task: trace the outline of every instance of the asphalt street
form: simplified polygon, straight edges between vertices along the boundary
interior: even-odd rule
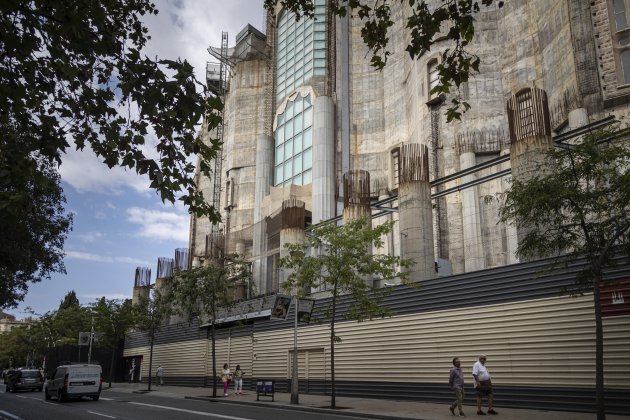
[[[0,420],[50,420],[121,419],[136,420],[145,419],[156,420],[189,419],[260,420],[292,419],[309,420],[333,419],[348,420],[361,418],[342,414],[298,412],[279,408],[241,405],[158,396],[147,394],[117,392],[109,389],[102,392],[100,400],[96,401],[86,398],[60,403],[55,400],[45,401],[43,392],[31,392],[5,393],[4,385],[0,385]]]

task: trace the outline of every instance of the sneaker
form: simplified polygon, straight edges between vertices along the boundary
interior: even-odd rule
[[[451,406],[452,407],[449,407],[450,412],[451,410],[452,415],[455,415],[455,411],[454,413],[455,408]]]
[[[488,409],[488,414],[495,415],[496,415],[499,413],[495,411],[496,410],[491,409],[489,411]]]
[[[225,392],[224,397],[227,397],[229,395],[226,393]]]
[[[481,410],[478,410],[477,413],[477,415],[486,415],[486,413]]]
[[[459,412],[458,416],[461,417],[465,417],[467,416],[463,413],[465,412]]]

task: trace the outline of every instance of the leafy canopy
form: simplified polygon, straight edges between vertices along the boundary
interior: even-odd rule
[[[58,174],[54,164],[45,159],[21,150],[21,135],[16,142],[10,141],[7,137],[0,135],[0,309],[14,307],[23,300],[28,290],[29,282],[38,282],[44,279],[49,279],[53,272],[65,272],[63,261],[63,245],[72,225],[72,216],[65,213],[64,205],[65,201]]]
[[[474,15],[481,11],[481,7],[489,7],[495,3],[501,8],[504,2],[493,0],[441,0],[437,1],[421,0],[398,0],[402,6],[408,8],[409,14],[405,26],[409,32],[409,42],[406,49],[412,59],[420,58],[436,43],[450,40],[451,46],[443,52],[441,61],[437,68],[440,82],[431,90],[432,94],[449,93],[453,87],[458,89],[474,73],[479,71],[480,58],[475,54],[470,52],[470,44],[475,36]],[[383,69],[391,53],[388,47],[390,29],[394,24],[390,3],[386,1],[356,0],[330,0],[332,13],[341,17],[348,15],[361,21],[362,25],[361,32],[362,39],[372,54],[371,65],[377,69]],[[299,16],[314,17],[314,0],[265,0],[265,9],[273,11],[278,4]],[[446,114],[449,122],[455,119],[460,119],[463,112],[470,108],[469,104],[458,96],[452,99]]]
[[[34,153],[47,160],[60,162],[72,142],[78,150],[88,146],[110,167],[119,166],[147,175],[162,200],[175,201],[177,197],[197,215],[207,215],[214,221],[219,219],[218,212],[204,200],[194,181],[194,165],[188,158],[197,153],[201,158],[201,169],[207,173],[207,161],[212,158],[219,144],[217,139],[209,147],[195,134],[204,114],[216,114],[223,106],[218,98],[206,97],[203,85],[195,78],[192,67],[187,61],[152,58],[142,54],[149,37],[142,16],[159,13],[149,0],[86,0],[66,1],[44,0],[8,0],[3,2],[0,26],[0,138],[14,147],[21,147],[25,154]]]
[[[206,265],[178,272],[170,279],[167,294],[172,304],[174,311],[191,319],[198,316],[204,317],[209,316],[215,320],[218,309],[229,307],[234,301],[235,283],[242,281],[248,281],[250,274],[247,263],[235,255],[227,255],[223,261],[212,261]]]
[[[321,286],[332,294],[332,299],[325,312],[325,316],[334,322],[337,298],[343,295],[350,295],[348,310],[344,314],[346,319],[360,321],[389,315],[388,309],[381,306],[384,297],[390,289],[373,287],[372,283],[375,277],[384,281],[398,278],[405,282],[409,279],[405,269],[410,267],[414,262],[398,256],[369,252],[370,247],[378,248],[383,246],[382,237],[392,230],[394,222],[387,222],[372,228],[368,219],[356,219],[338,227],[333,223],[326,223],[312,227],[308,232],[304,243],[286,244],[288,255],[280,259],[280,265],[290,272],[282,287],[287,291],[297,290],[299,297],[304,291]],[[334,336],[335,341],[340,341],[339,337]]]
[[[605,129],[587,134],[582,140],[566,149],[551,149],[537,175],[529,180],[513,180],[512,186],[504,195],[505,203],[500,211],[501,221],[514,223],[517,228],[526,228],[527,234],[519,240],[517,255],[527,258],[543,255],[562,255],[562,261],[571,261],[581,257],[587,257],[588,267],[580,276],[578,288],[590,288],[596,279],[601,279],[601,269],[614,263],[613,258],[620,250],[630,257],[630,146],[627,139],[629,132],[614,125]]]

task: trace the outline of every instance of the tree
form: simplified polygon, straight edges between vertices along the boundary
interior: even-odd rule
[[[26,296],[29,282],[38,282],[44,279],[50,279],[51,273],[58,272],[66,273],[63,261],[63,245],[72,225],[72,215],[66,215],[63,205],[65,201],[58,174],[54,165],[45,159],[23,153],[16,144],[10,143],[4,135],[0,135],[0,309],[15,307]]]
[[[53,272],[63,272],[61,249],[71,219],[61,216],[63,197],[55,173],[64,153],[72,146],[81,151],[87,146],[109,167],[120,166],[146,176],[163,201],[181,200],[197,216],[207,216],[214,222],[219,221],[219,213],[206,201],[194,181],[195,167],[190,156],[197,155],[200,159],[200,169],[205,175],[220,143],[216,138],[207,146],[197,134],[199,124],[205,114],[208,122],[207,129],[212,130],[220,120],[221,99],[207,95],[204,85],[195,79],[192,66],[186,61],[146,57],[142,51],[150,37],[141,17],[159,13],[151,0],[87,0],[65,1],[43,0],[7,0],[1,3],[0,26],[0,222],[2,241],[0,260],[0,307],[12,307],[25,295],[27,281],[38,281]],[[17,257],[17,252],[10,245],[21,244],[34,254]],[[31,206],[32,217],[22,211],[33,202],[33,196],[46,206]],[[32,239],[40,234],[44,240],[39,244]],[[4,234],[9,227],[16,230],[12,236]]]
[[[565,148],[550,150],[537,176],[525,181],[514,179],[511,187],[504,195],[505,202],[500,211],[501,222],[511,222],[518,228],[524,228],[525,236],[519,238],[517,255],[527,258],[543,255],[556,255],[553,266],[563,266],[580,258],[585,258],[587,264],[577,277],[573,294],[592,290],[596,330],[596,399],[598,420],[605,420],[603,346],[603,333],[600,291],[604,281],[603,274],[605,269],[615,264],[615,256],[624,255],[627,262],[630,258],[630,146],[627,141],[629,131],[614,125],[606,129],[588,134],[580,141]]]
[[[50,323],[54,335],[54,340],[60,344],[76,344],[78,341],[79,333],[85,331],[90,331],[91,327],[91,318],[88,309],[82,306],[79,301],[73,289],[65,295],[59,306],[57,311],[52,312],[50,316],[52,320]]]
[[[94,318],[94,322],[95,330],[103,334],[98,341],[111,351],[109,386],[111,387],[114,369],[115,351],[124,339],[126,334],[136,323],[135,313],[131,299],[120,300],[116,299],[109,300],[103,297],[91,305],[91,311]]]
[[[60,303],[58,310],[60,311],[68,309],[77,309],[81,307],[80,303],[78,299],[74,290],[72,290],[66,294],[63,299]]]
[[[479,12],[482,7],[489,7],[495,3],[502,8],[504,1],[488,0],[475,1],[441,0],[441,4],[426,0],[398,0],[403,6],[407,5],[411,9],[405,25],[409,32],[409,42],[406,49],[412,59],[417,59],[430,50],[433,45],[439,42],[450,41],[452,46],[443,52],[441,61],[437,68],[440,82],[431,90],[432,94],[448,93],[455,86],[458,90],[462,84],[468,81],[470,75],[479,71],[480,58],[475,54],[470,52],[470,44],[474,36],[474,14]],[[390,2],[376,2],[369,0],[331,0],[330,5],[332,13],[340,17],[348,16],[360,19],[363,25],[361,32],[362,39],[372,54],[371,63],[377,69],[383,69],[391,53],[388,49],[389,36],[388,31],[394,24],[390,8]],[[265,8],[271,12],[279,4],[299,17],[303,16],[314,17],[314,0],[265,0]],[[471,106],[458,95],[451,99],[451,105],[447,111],[447,122],[459,118]]]
[[[335,333],[335,323],[338,317],[338,303],[342,295],[349,295],[347,311],[343,314],[346,319],[360,322],[369,319],[388,316],[390,312],[387,308],[382,306],[383,299],[390,290],[372,287],[372,280],[374,275],[383,280],[400,279],[404,282],[408,282],[408,275],[404,270],[412,265],[412,261],[397,256],[376,254],[367,251],[370,246],[379,247],[383,245],[381,238],[392,230],[393,222],[388,222],[372,228],[369,219],[357,219],[339,227],[332,223],[321,224],[313,227],[307,235],[304,244],[286,244],[288,255],[280,260],[280,265],[289,270],[289,275],[282,285],[286,291],[297,290],[298,297],[303,295],[303,291],[322,285],[331,295],[325,310],[325,317],[330,324],[331,369],[331,408],[335,408],[335,343],[341,342],[341,338]]]
[[[148,390],[151,391],[152,379],[152,373],[153,351],[156,333],[163,327],[168,320],[172,312],[170,303],[162,292],[156,289],[152,291],[152,296],[148,298],[141,296],[138,305],[134,306],[136,320],[135,325],[139,330],[147,332],[149,336],[149,345],[150,349],[149,362],[149,369]]]
[[[170,281],[168,295],[176,312],[187,317],[191,320],[196,317],[208,316],[210,320],[210,330],[212,351],[213,387],[213,397],[216,397],[217,385],[216,356],[216,328],[215,321],[220,310],[229,308],[233,301],[234,289],[234,282],[248,278],[250,274],[246,263],[235,256],[227,256],[224,261],[212,261],[207,265],[176,273]]]

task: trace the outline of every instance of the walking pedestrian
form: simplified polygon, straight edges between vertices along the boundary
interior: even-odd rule
[[[486,413],[482,411],[482,399],[485,395],[487,398],[488,410],[488,414],[494,415],[498,414],[493,408],[493,395],[491,379],[491,375],[485,365],[487,359],[486,355],[483,354],[479,356],[478,361],[473,366],[472,374],[474,378],[474,383],[476,391],[477,411],[477,415],[485,415]]]
[[[231,373],[227,363],[223,365],[222,379],[223,383],[224,395],[226,398],[228,395],[228,391],[229,381],[231,378]]]
[[[453,366],[450,370],[449,379],[449,387],[454,391],[456,399],[453,403],[449,408],[452,414],[455,415],[455,408],[458,408],[458,417],[466,417],[462,409],[462,405],[465,394],[464,387],[464,378],[463,373],[461,369],[461,364],[459,358],[455,357],[452,361]]]
[[[164,372],[164,368],[160,365],[157,369],[156,372],[156,376],[158,381],[158,385],[162,385],[164,384],[163,379]]]
[[[234,377],[235,395],[242,395],[242,387],[243,377],[244,373],[241,368],[240,365],[237,365],[234,372]]]

